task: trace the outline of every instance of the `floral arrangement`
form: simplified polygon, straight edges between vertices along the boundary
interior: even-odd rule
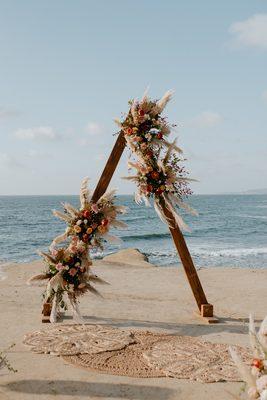
[[[246,398],[252,400],[252,399],[267,400],[267,316],[262,322],[260,328],[258,332],[256,332],[254,321],[251,315],[250,317],[249,332],[250,339],[250,343],[253,351],[253,357],[250,368],[245,364],[243,362],[237,353],[230,347],[230,352],[233,359],[239,371],[241,377],[246,384],[247,388],[246,393]]]
[[[80,323],[82,319],[78,306],[78,298],[87,292],[91,292],[99,295],[99,293],[92,285],[92,283],[107,283],[92,273],[90,267],[92,263],[90,256],[90,250],[97,248],[103,249],[103,245],[104,241],[109,240],[113,243],[118,242],[118,238],[108,233],[111,226],[123,228],[127,226],[123,222],[117,220],[117,216],[125,212],[124,206],[116,206],[114,200],[114,191],[104,194],[95,204],[91,199],[90,193],[88,189],[88,177],[82,181],[80,196],[81,207],[78,209],[67,203],[63,204],[64,212],[54,211],[54,215],[63,220],[67,223],[67,227],[64,233],[53,240],[48,253],[42,252],[40,254],[45,262],[46,268],[44,273],[31,278],[29,282],[31,284],[40,281],[47,280],[47,287],[44,297],[44,302],[52,302],[52,309],[50,319],[51,322],[56,322],[59,307],[65,310],[67,306],[64,300],[64,293],[66,293],[72,307],[74,316]],[[57,245],[65,241],[69,241],[65,246],[58,248]]]
[[[134,100],[130,101],[130,109],[127,115],[123,121],[115,120],[123,133],[127,144],[133,154],[138,160],[134,162],[128,161],[128,167],[137,169],[137,175],[124,178],[134,181],[137,185],[137,192],[134,197],[137,203],[144,201],[146,205],[150,205],[149,199],[154,198],[154,206],[161,219],[170,225],[165,216],[164,207],[166,206],[173,215],[178,226],[182,229],[189,230],[176,210],[177,206],[186,210],[194,215],[197,215],[196,211],[186,204],[183,200],[193,193],[189,186],[189,182],[194,180],[188,177],[188,173],[182,164],[185,160],[182,156],[182,150],[176,146],[176,139],[171,144],[167,139],[172,129],[176,125],[170,125],[165,117],[163,117],[161,113],[171,98],[172,94],[169,90],[160,100],[150,100],[145,92],[141,101]]]
[[[67,203],[63,203],[64,213],[57,211],[53,212],[55,216],[63,220],[68,224],[64,234],[55,238],[51,245],[51,248],[70,237],[78,239],[84,243],[90,248],[103,248],[103,240],[108,240],[114,243],[119,242],[119,239],[107,233],[111,227],[120,228],[125,228],[126,226],[123,222],[117,220],[117,216],[125,212],[125,207],[115,205],[114,200],[115,191],[114,190],[104,194],[96,203],[92,202],[89,190],[88,189],[88,178],[85,178],[81,184],[80,199],[81,206],[79,210]]]

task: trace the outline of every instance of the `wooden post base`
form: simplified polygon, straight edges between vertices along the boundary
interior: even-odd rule
[[[50,323],[50,317],[52,306],[52,304],[48,302],[47,302],[43,304],[42,317],[42,323]]]
[[[200,312],[198,311],[195,312],[195,314],[199,317],[206,323],[210,324],[219,322],[219,319],[213,316],[213,306],[214,305],[206,303],[208,304],[201,304]]]

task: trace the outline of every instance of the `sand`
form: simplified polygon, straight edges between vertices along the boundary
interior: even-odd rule
[[[254,270],[242,268],[203,268],[198,272],[209,301],[214,305],[216,316],[220,318],[220,323],[215,325],[207,325],[195,316],[196,305],[182,268],[167,267],[163,268],[154,267],[141,255],[133,249],[94,263],[94,271],[111,284],[100,288],[105,299],[98,298],[91,295],[85,296],[81,302],[81,310],[87,322],[111,325],[115,327],[147,330],[199,337],[217,343],[238,344],[244,346],[248,346],[247,319],[249,312],[253,312],[258,323],[267,313],[267,269]],[[71,366],[58,357],[35,354],[22,344],[24,334],[45,327],[41,322],[41,288],[27,286],[26,282],[29,277],[42,269],[42,263],[37,261],[27,264],[14,264],[5,268],[6,279],[0,282],[0,350],[13,343],[17,345],[8,352],[8,357],[13,366],[19,371],[15,374],[4,370],[0,372],[0,399],[10,400],[45,399],[121,399],[152,400],[163,399],[200,400],[210,399],[222,400],[231,399],[229,392],[237,394],[241,386],[241,383],[219,383],[203,384],[169,378],[132,378],[94,373]],[[70,313],[67,313],[64,322],[71,322]]]

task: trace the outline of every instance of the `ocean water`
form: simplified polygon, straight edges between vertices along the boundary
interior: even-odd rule
[[[267,195],[195,195],[190,200],[191,205],[198,210],[199,216],[184,215],[185,220],[191,229],[191,233],[185,233],[185,238],[196,266],[234,266],[260,268],[267,266]],[[0,196],[0,259],[1,263],[12,262],[26,262],[38,258],[37,250],[46,250],[54,237],[63,231],[65,224],[52,215],[51,209],[61,209],[60,203],[66,201],[78,206],[78,196]],[[116,230],[116,234],[123,239],[123,243],[120,247],[107,244],[104,253],[96,253],[93,257],[100,258],[121,248],[134,247],[145,253],[149,257],[149,261],[159,266],[174,265],[180,263],[166,225],[159,220],[153,208],[149,208],[135,204],[132,196],[117,196],[117,202],[128,206],[128,213],[120,218],[128,224],[127,230]]]

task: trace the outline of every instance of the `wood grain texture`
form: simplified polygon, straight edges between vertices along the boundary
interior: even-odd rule
[[[97,202],[101,196],[105,193],[108,187],[120,159],[126,145],[126,143],[123,132],[121,131],[116,141],[108,160],[105,167],[99,180],[96,188],[93,194],[92,199],[93,202]]]
[[[169,227],[173,240],[182,263],[190,285],[199,309],[201,311],[202,305],[209,305],[205,294],[192,259],[183,235],[180,229],[176,223],[173,215],[166,206],[164,201],[162,198],[161,204],[164,211],[165,216],[169,221],[171,227]],[[210,305],[209,310],[210,312],[212,309],[212,305]]]

